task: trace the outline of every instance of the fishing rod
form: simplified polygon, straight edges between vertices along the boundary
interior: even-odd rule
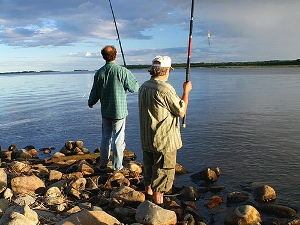
[[[187,83],[190,79],[190,61],[192,50],[192,39],[193,23],[194,17],[193,19],[194,9],[194,0],[192,0],[191,9],[190,27],[189,34],[188,48],[187,57],[186,77],[186,81]],[[186,126],[186,113],[182,121],[182,127],[185,128]]]
[[[124,67],[128,67],[126,66],[125,57],[123,51],[123,50],[120,37],[119,34],[116,21],[115,19],[114,12],[112,6],[111,1],[109,0],[111,10],[114,22],[117,35],[121,51],[124,65]]]

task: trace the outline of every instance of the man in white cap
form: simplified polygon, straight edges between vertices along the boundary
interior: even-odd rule
[[[150,80],[143,83],[139,90],[139,106],[140,128],[141,145],[143,150],[144,178],[146,199],[153,200],[158,205],[163,206],[163,197],[165,193],[171,190],[175,175],[175,170],[177,150],[182,147],[180,131],[180,123],[179,118],[184,117],[188,104],[189,93],[193,87],[191,81],[183,82],[183,93],[181,99],[176,93],[175,89],[167,82],[170,72],[173,68],[171,66],[171,58],[167,56],[156,56],[152,61],[152,65],[149,70],[151,76]]]

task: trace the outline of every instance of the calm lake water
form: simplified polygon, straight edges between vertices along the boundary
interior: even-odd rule
[[[240,190],[241,186],[249,182],[263,182],[273,187],[278,195],[277,203],[291,206],[300,210],[300,197],[299,184],[300,158],[299,154],[300,146],[300,68],[239,68],[197,69],[191,68],[191,79],[193,84],[187,116],[187,127],[182,129],[183,147],[178,153],[178,162],[192,173],[176,177],[176,184],[198,187],[190,179],[190,175],[201,170],[206,167],[220,167],[222,174],[218,179],[219,185],[225,185],[227,191]],[[69,140],[83,140],[86,148],[91,151],[100,146],[101,134],[100,104],[91,109],[87,107],[87,102],[93,79],[94,71],[85,72],[18,74],[0,75],[0,101],[1,105],[0,120],[0,146],[6,150],[10,144],[16,144],[20,149],[28,145],[34,145],[37,149],[54,146],[59,150],[63,147],[64,143]],[[140,146],[137,101],[137,93],[128,93],[129,114],[127,122],[126,135],[127,149],[136,152],[138,161],[142,162],[142,155]],[[182,83],[185,78],[185,69],[176,69],[171,72],[169,81],[176,89],[180,97],[182,93]],[[149,78],[147,70],[132,70],[141,84]]]

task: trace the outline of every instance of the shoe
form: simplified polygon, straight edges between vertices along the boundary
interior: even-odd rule
[[[99,168],[102,169],[106,169],[108,167],[107,164],[102,164],[104,165],[100,165]]]
[[[128,175],[130,171],[128,168],[123,167],[123,168],[118,170],[114,170],[114,173],[122,173],[124,175]]]

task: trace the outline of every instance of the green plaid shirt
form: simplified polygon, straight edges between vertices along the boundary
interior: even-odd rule
[[[180,126],[179,115],[185,110],[185,103],[176,93],[174,88],[168,83],[157,78],[151,78],[151,79],[143,83],[139,90],[139,105],[140,127],[140,133],[142,149],[149,152],[163,152],[161,153],[171,152],[182,147],[182,143],[180,131]]]
[[[101,113],[103,117],[110,119],[121,119],[125,118],[128,114],[126,95],[126,91],[133,92],[137,92],[139,87],[138,82],[134,76],[129,70],[124,67],[118,65],[114,62],[108,62],[95,73],[93,86],[91,90],[88,102],[88,105],[91,106],[95,104],[100,100],[101,106]]]

